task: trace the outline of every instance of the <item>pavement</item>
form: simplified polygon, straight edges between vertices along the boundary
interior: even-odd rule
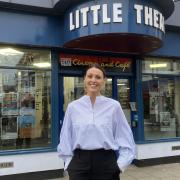
[[[153,166],[143,167],[137,167],[133,165],[131,165],[122,175],[121,173],[120,179],[123,180],[180,180],[180,163],[174,163],[172,164],[166,164]],[[62,178],[52,179],[50,180],[69,180],[67,174],[66,176]]]

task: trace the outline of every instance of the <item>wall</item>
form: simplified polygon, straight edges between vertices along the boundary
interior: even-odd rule
[[[59,17],[54,16],[40,15],[31,14],[14,11],[9,12],[7,11],[0,11],[0,26],[1,24],[0,33],[0,43],[24,44],[27,45],[47,46],[52,47],[61,45],[63,41],[60,37],[63,37],[61,29],[63,23],[60,21]]]
[[[63,161],[59,159],[57,153],[55,152],[50,152],[52,153],[30,154],[25,154],[15,155],[1,156],[1,163],[4,162],[14,162],[14,167],[0,169],[0,176],[6,175],[23,173],[34,172],[50,170],[61,169],[63,168]]]

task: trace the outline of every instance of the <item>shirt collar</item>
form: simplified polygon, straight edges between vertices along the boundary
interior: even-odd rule
[[[96,99],[95,104],[99,103],[100,102],[104,99],[104,96],[100,95],[101,96],[96,96]],[[91,104],[90,96],[86,95],[85,95],[81,98]]]

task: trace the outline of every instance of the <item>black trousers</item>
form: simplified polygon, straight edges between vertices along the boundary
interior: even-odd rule
[[[74,155],[67,169],[69,176],[69,180],[120,180],[119,176],[120,172],[119,168],[117,164],[117,159],[114,151],[112,150],[106,150],[102,149],[94,150],[82,150],[78,149],[74,151]]]

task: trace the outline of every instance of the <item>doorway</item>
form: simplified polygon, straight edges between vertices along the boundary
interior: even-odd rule
[[[131,84],[130,77],[125,77],[111,76],[107,77],[107,78],[105,87],[102,93],[102,95],[115,99],[120,102],[122,108],[124,112],[128,122],[131,126],[131,111],[129,103],[131,100]],[[62,105],[63,109],[62,116],[64,116],[64,113],[66,110],[68,103],[79,98],[84,95],[84,81],[82,76],[62,76],[61,81],[63,81],[59,84],[63,85],[63,91],[61,95],[62,99]],[[63,120],[63,117],[59,117],[62,118]]]

